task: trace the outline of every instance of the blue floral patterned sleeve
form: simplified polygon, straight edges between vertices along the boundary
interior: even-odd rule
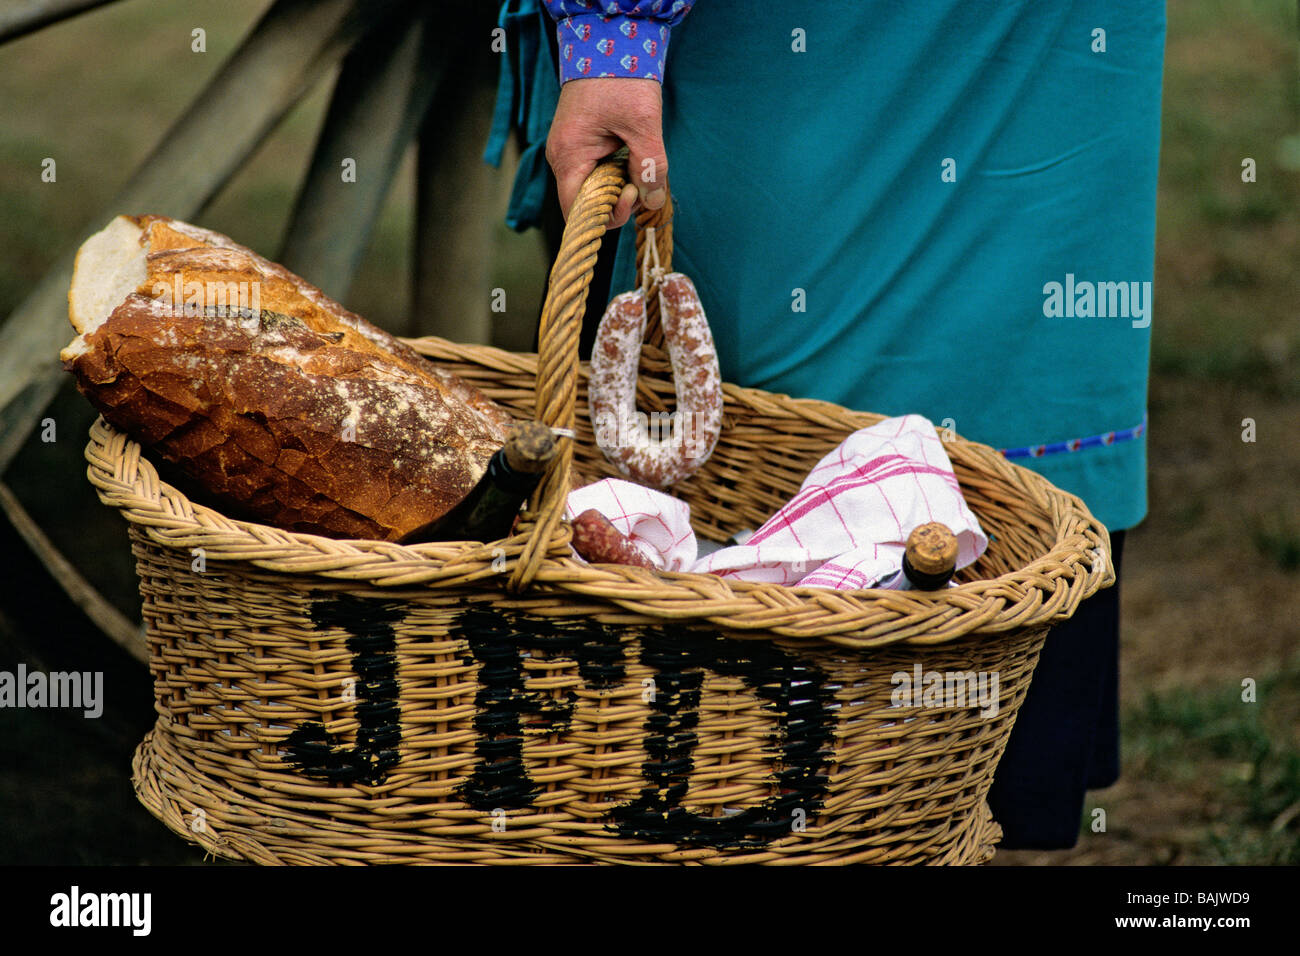
[[[588,77],[629,77],[653,79],[662,82],[670,31],[692,8],[694,0],[545,0],[545,5],[557,24],[561,84],[572,79]]]

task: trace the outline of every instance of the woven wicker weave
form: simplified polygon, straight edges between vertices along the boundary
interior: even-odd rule
[[[1112,579],[1107,533],[1079,501],[985,447],[957,438],[946,445],[968,502],[994,541],[957,587],[937,593],[796,589],[572,560],[561,511],[572,468],[588,479],[613,473],[593,443],[577,349],[578,326],[600,237],[625,177],[621,165],[606,162],[588,179],[573,210],[551,278],[538,356],[422,338],[411,344],[519,413],[576,430],[511,539],[482,545],[337,541],[229,519],[165,484],[137,445],[100,420],[91,429],[89,476],[104,501],[125,515],[139,571],[159,718],[135,755],[135,786],[142,802],[171,829],[220,856],[262,863],[559,863],[563,862],[974,863],[990,859],[999,833],[984,800],[1048,629]],[[690,503],[696,530],[709,538],[758,525],[795,492],[812,465],[849,433],[881,417],[727,384],[724,433],[706,467],[673,490]],[[893,674],[920,671],[996,673],[1001,690],[996,716],[982,716],[976,706],[893,706]],[[640,408],[666,411],[673,397],[663,350],[646,345]],[[670,211],[647,215],[665,263],[671,257]]]

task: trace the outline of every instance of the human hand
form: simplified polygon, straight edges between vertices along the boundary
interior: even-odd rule
[[[556,178],[560,205],[566,219],[582,183],[602,158],[626,144],[629,149],[628,169],[632,181],[624,189],[611,216],[609,228],[619,228],[640,208],[661,209],[667,197],[667,160],[662,134],[662,96],[659,82],[651,79],[615,78],[575,78],[562,86],[547,142],[546,155]]]

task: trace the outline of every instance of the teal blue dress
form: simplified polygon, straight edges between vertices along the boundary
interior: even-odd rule
[[[1163,0],[1104,3],[1099,0],[929,0],[925,3],[698,0],[672,32],[663,65],[664,131],[674,203],[674,267],[695,280],[714,334],[725,380],[894,416],[914,412],[996,449],[1081,498],[1112,533],[1134,526],[1146,513],[1146,410],[1165,14]],[[1085,790],[1108,785],[1117,775],[1118,586],[1090,600],[1049,638],[988,798],[1011,846],[1051,848],[1074,845]],[[558,48],[545,37],[555,27],[536,0],[509,0],[502,14],[516,52],[505,60],[497,128],[487,155],[496,157],[513,120],[528,140],[507,221],[519,229],[538,222],[546,190],[545,138],[559,89],[555,56],[576,34],[562,26]],[[613,292],[633,288],[633,230],[623,229],[612,284]]]
[[[999,450],[1081,498],[1112,531],[1134,526],[1146,512],[1146,414],[1164,9],[1157,0],[982,3],[960,0],[899,4],[852,0],[750,3],[701,0],[672,31],[664,78],[664,129],[676,212],[674,266],[695,280],[713,330],[724,378],[735,383],[892,415],[916,412]],[[517,228],[535,223],[545,187],[544,139],[559,88],[552,54],[534,26],[520,95],[501,97],[498,116],[508,120],[512,101],[530,138],[509,219]],[[508,26],[550,25],[538,3],[509,4]],[[623,235],[613,289],[632,288],[631,234]]]

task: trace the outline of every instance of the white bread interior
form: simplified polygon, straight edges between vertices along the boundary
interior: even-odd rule
[[[147,278],[147,250],[141,241],[142,229],[125,215],[117,217],[107,226],[84,242],[76,255],[73,275],[68,294],[70,320],[79,335],[60,355],[65,361],[87,351],[84,336],[94,332]]]

